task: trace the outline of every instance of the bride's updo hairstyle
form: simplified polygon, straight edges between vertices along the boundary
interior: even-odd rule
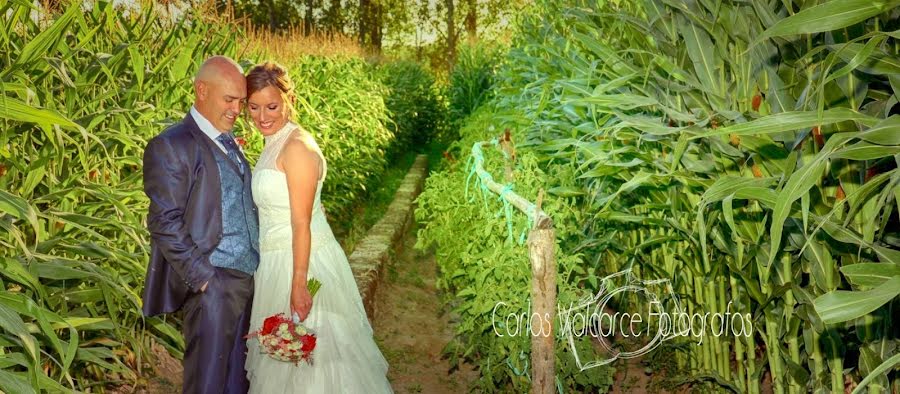
[[[285,105],[289,108],[288,121],[293,121],[296,115],[294,85],[288,74],[286,69],[281,65],[275,62],[269,61],[252,67],[246,77],[248,98],[255,93],[264,89],[269,86],[274,86],[280,93]]]

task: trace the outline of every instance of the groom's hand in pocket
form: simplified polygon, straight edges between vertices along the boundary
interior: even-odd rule
[[[304,321],[310,312],[312,305],[312,297],[306,285],[302,286],[296,286],[292,288],[290,304],[292,312],[297,313],[301,321]]]

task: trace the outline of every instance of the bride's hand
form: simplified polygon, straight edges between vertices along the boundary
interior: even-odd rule
[[[301,321],[304,321],[310,312],[312,305],[312,297],[307,287],[305,286],[299,286],[292,289],[290,303],[292,312],[297,313]]]

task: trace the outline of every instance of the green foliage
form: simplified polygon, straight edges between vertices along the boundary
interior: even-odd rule
[[[303,12],[305,9],[301,7],[301,3],[293,0],[216,0],[216,9],[221,13],[230,12],[237,18],[245,19],[254,26],[265,28],[272,31],[294,28],[303,25]]]
[[[323,187],[323,203],[332,222],[341,223],[349,221],[353,204],[365,197],[379,182],[386,165],[386,153],[390,150],[395,137],[387,126],[391,121],[384,101],[389,92],[365,61],[353,58],[337,59],[305,56],[297,59],[288,66],[296,87],[298,122],[314,135],[328,162],[328,178]]]
[[[449,106],[451,119],[463,119],[491,97],[491,88],[494,82],[496,69],[502,52],[497,48],[483,44],[461,46],[457,59],[449,76],[448,93]]]
[[[524,323],[518,326],[519,335],[505,335],[508,327],[513,333],[518,329],[506,326],[505,318],[511,313],[527,315],[530,297],[531,269],[527,249],[524,244],[530,224],[524,215],[517,213],[508,218],[503,214],[504,208],[497,196],[482,189],[477,182],[471,182],[469,168],[462,162],[455,162],[429,176],[425,189],[418,199],[417,220],[424,224],[418,235],[418,248],[435,247],[440,274],[435,284],[445,295],[459,321],[455,325],[457,338],[444,350],[454,362],[464,359],[475,360],[481,373],[480,389],[487,392],[508,391],[529,391],[530,337]],[[559,274],[560,305],[567,305],[585,294],[578,284],[593,275],[584,271],[585,255],[562,253],[574,247],[569,241],[576,240],[581,230],[579,222],[584,219],[575,205],[564,199],[555,199],[545,202],[543,208],[554,220],[557,237],[561,241],[557,251]],[[522,115],[514,109],[502,109],[483,107],[474,113],[461,132],[461,138],[449,149],[454,152],[468,152],[474,142],[492,138],[500,127],[523,128]],[[564,346],[564,337],[557,340],[559,376],[564,388],[578,391],[606,389],[611,385],[611,368],[598,367],[582,372],[575,365]],[[574,168],[559,166],[547,173],[539,167],[537,157],[533,152],[522,155],[516,167],[515,192],[533,201],[547,178],[574,182]],[[501,151],[487,151],[485,155],[485,169],[494,174],[501,174],[504,165]],[[494,308],[500,301],[506,304],[496,313],[499,317],[493,321]],[[507,227],[508,219],[512,222],[512,234]],[[583,348],[586,357],[592,354]],[[498,118],[511,119],[502,123]],[[504,335],[498,336],[495,329]]]
[[[538,12],[525,16],[498,77],[488,115],[500,124],[481,138],[488,139],[510,126],[521,158],[532,154],[544,175],[538,182],[554,195],[545,204],[561,200],[573,202],[583,231],[560,241],[585,246],[561,251],[596,256],[580,269],[600,275],[631,267],[648,279],[669,279],[689,309],[723,314],[730,302],[732,312],[749,313],[755,320],[752,338],[721,336],[696,345],[678,346],[673,362],[692,372],[688,380],[705,380],[751,392],[761,391],[761,376],[770,373],[774,392],[844,391],[845,378],[858,381],[871,372],[880,375],[866,381],[870,389],[883,390],[898,384],[896,375],[882,375],[895,364],[898,345],[891,320],[898,291],[894,267],[900,248],[898,218],[900,207],[900,177],[896,120],[898,71],[889,59],[898,57],[895,32],[900,11],[893,2],[828,2],[818,6],[802,1],[708,2],[675,3],[662,0],[634,2],[573,0],[565,2],[539,1]],[[442,244],[455,244],[463,231],[423,233],[439,249],[440,264],[450,266],[470,258],[459,250],[441,254]],[[466,181],[451,170],[434,174],[428,185],[442,185],[441,196],[463,195]],[[463,201],[438,202],[435,195],[429,206],[439,212],[467,204]],[[426,215],[427,227],[458,226],[459,222]],[[827,24],[810,24],[820,13],[846,6],[853,9],[845,13],[828,12]],[[469,239],[468,249],[490,248],[495,240]],[[552,176],[561,168],[574,168],[573,177]],[[560,278],[560,298],[568,285]],[[465,274],[476,278],[482,267]],[[478,297],[493,297],[492,288]]]
[[[399,153],[409,148],[422,149],[434,136],[438,135],[445,126],[446,106],[430,72],[421,65],[410,61],[397,61],[381,65],[379,72],[382,81],[388,88],[390,92],[385,98],[385,103],[393,121],[389,126],[395,135],[395,141],[394,147]]]
[[[400,185],[416,159],[417,153],[410,151],[398,156],[390,161],[378,187],[367,196],[364,205],[355,207],[353,214],[349,222],[341,223],[341,227],[336,227],[334,223],[330,223],[343,248],[349,255],[360,241],[365,238],[369,229],[377,223],[388,210]]]
[[[109,2],[77,3],[52,16],[28,2],[14,1],[0,4],[0,158],[0,354],[0,392],[51,391],[95,391],[107,385],[133,384],[153,360],[150,343],[158,341],[177,357],[185,348],[177,319],[170,317],[145,319],[140,313],[142,290],[149,250],[145,219],[148,203],[142,189],[141,159],[146,142],[170,124],[182,120],[194,99],[191,81],[198,65],[211,54],[237,55],[240,39],[233,27],[190,14],[175,22],[145,3],[144,8],[123,13]],[[298,88],[298,122],[315,135],[329,163],[329,176],[323,194],[331,222],[341,223],[376,184],[384,168],[393,139],[385,101],[388,91],[368,64],[360,59],[303,57],[286,64]],[[245,152],[254,161],[262,146],[262,138],[241,119],[235,131],[249,141]],[[248,59],[245,66],[264,59]]]
[[[209,53],[234,53],[236,38],[227,27],[201,23],[171,22],[151,10],[124,15],[107,2],[95,3],[85,11],[77,5],[49,20],[44,12],[20,1],[0,5],[0,60],[2,92],[0,103],[0,214],[0,277],[4,293],[0,299],[0,345],[4,354],[0,391],[15,392],[23,385],[46,391],[86,390],[95,384],[135,382],[138,365],[151,361],[150,340],[153,336],[177,355],[183,347],[180,331],[170,321],[142,318],[140,297],[147,259],[147,233],[143,223],[148,204],[141,188],[141,158],[146,140],[161,130],[164,123],[180,120],[190,103],[192,69]]]

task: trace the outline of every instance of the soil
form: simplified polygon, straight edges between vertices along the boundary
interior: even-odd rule
[[[149,377],[141,377],[135,385],[124,385],[110,389],[107,391],[116,394],[136,393],[145,394],[163,394],[180,393],[182,389],[183,368],[180,360],[173,357],[168,353],[163,346],[153,341],[151,345],[151,351],[156,362],[152,367],[152,372]]]
[[[402,250],[385,270],[377,291],[376,304],[376,315],[373,324],[376,340],[390,366],[388,377],[396,393],[463,393],[471,391],[479,376],[472,366],[463,364],[459,369],[453,369],[450,363],[441,356],[442,350],[454,336],[448,313],[441,308],[442,304],[435,286],[437,268],[433,253],[420,253],[412,248],[416,241],[413,228],[404,237]]]
[[[454,337],[448,315],[441,307],[442,303],[435,288],[436,264],[433,253],[424,254],[413,250],[415,229],[411,229],[404,237],[402,250],[385,270],[377,292],[376,309],[377,313],[373,325],[376,340],[389,364],[388,377],[396,393],[464,393],[470,391],[479,375],[470,365],[463,365],[451,372],[451,364],[441,357],[441,350]],[[136,387],[127,384],[110,390],[115,393],[146,393],[151,394],[176,393],[181,391],[183,369],[180,361],[169,355],[161,345],[153,344],[153,352],[157,361],[151,377],[140,379]]]

